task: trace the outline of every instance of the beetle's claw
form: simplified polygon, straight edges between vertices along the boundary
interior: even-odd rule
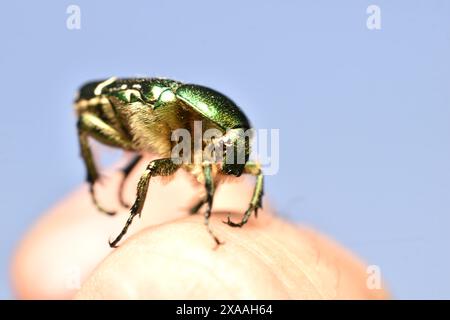
[[[227,221],[221,221],[224,223],[232,227],[242,227],[243,224],[241,223],[236,223],[231,220],[230,215],[230,213],[227,218]]]
[[[229,224],[231,222],[230,215],[231,214],[228,214],[227,219],[227,221],[221,221],[225,224]]]
[[[215,245],[214,250],[217,250],[220,246],[225,244],[226,243],[221,241],[216,237],[214,237],[215,243],[216,241],[216,247]]]
[[[111,211],[107,210],[96,201],[98,200],[94,200],[94,205],[96,206],[97,210],[110,216],[112,216],[116,215],[117,212],[115,211]]]
[[[118,246],[116,241],[110,241],[109,239],[108,243],[111,249],[112,248],[117,248]]]
[[[112,216],[116,215],[117,212],[115,211],[110,211],[105,209],[100,205],[96,202],[94,203],[96,206],[97,210],[110,216]]]

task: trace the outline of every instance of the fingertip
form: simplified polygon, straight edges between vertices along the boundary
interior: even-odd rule
[[[224,244],[217,246],[203,226],[201,217],[193,216],[181,219],[175,222],[146,228],[127,240],[102,263],[85,283],[77,295],[77,299],[292,299],[385,299],[389,297],[385,290],[371,290],[366,286],[367,278],[364,264],[347,251],[332,241],[310,229],[300,228],[262,212],[262,219],[257,220],[253,219],[244,228],[234,229],[220,223],[224,215],[216,212],[211,220],[214,231]]]

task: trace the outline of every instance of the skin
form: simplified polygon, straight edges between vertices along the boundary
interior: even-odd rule
[[[226,244],[217,247],[204,227],[202,208],[199,215],[188,215],[189,209],[201,196],[203,188],[181,169],[172,180],[157,178],[151,181],[142,217],[133,224],[129,233],[117,249],[110,249],[107,241],[117,234],[128,216],[127,209],[121,209],[118,215],[112,217],[98,212],[92,203],[87,186],[82,186],[57,204],[40,218],[19,244],[11,266],[12,285],[17,297],[23,299],[249,299],[383,299],[389,297],[384,289],[369,290],[366,284],[368,275],[364,264],[347,250],[317,232],[276,217],[275,212],[266,201],[256,220],[253,216],[243,228],[232,228],[223,223],[230,212],[233,220],[238,221],[247,208],[252,193],[254,181],[243,178],[228,180],[217,188],[214,200],[211,224],[215,234]],[[96,186],[104,203],[119,207],[116,190],[120,182],[120,173],[111,173]],[[133,201],[138,178],[152,157],[146,155],[132,173],[125,185],[125,197],[129,202]]]

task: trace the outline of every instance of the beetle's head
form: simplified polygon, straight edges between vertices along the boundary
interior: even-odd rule
[[[223,137],[223,143],[225,148],[224,153],[224,157],[223,161],[222,168],[225,174],[233,175],[237,177],[241,175],[247,162],[249,158],[250,152],[250,142],[251,136],[249,136],[248,132],[241,128],[236,128],[228,131]]]

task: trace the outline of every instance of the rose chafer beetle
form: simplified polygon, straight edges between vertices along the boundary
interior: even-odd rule
[[[136,199],[130,209],[130,215],[120,234],[109,245],[114,248],[126,233],[135,216],[141,214],[151,177],[173,175],[178,169],[183,168],[195,176],[205,186],[206,194],[190,211],[195,214],[205,203],[207,207],[205,214],[205,225],[217,244],[221,244],[211,229],[209,221],[215,188],[222,175],[239,176],[243,173],[256,176],[256,182],[249,206],[238,224],[229,219],[224,222],[233,227],[242,227],[247,221],[253,212],[256,217],[258,209],[262,207],[263,185],[263,173],[258,163],[249,161],[250,143],[247,138],[242,145],[242,135],[236,133],[240,130],[247,130],[251,128],[249,121],[239,107],[231,100],[217,91],[200,85],[186,84],[173,80],[157,78],[112,78],[106,80],[90,82],[82,86],[75,102],[75,108],[78,118],[77,126],[82,158],[87,169],[87,180],[94,205],[101,211],[111,215],[116,213],[107,210],[97,202],[94,185],[99,178],[99,173],[88,142],[88,136],[104,144],[137,153],[128,165],[122,169],[123,177],[119,192],[119,198],[122,205],[127,206],[122,197],[122,189],[126,178],[142,157],[142,152],[153,152],[161,157],[150,162],[142,174],[137,187]],[[171,152],[176,142],[171,139],[172,131],[183,128],[193,132],[195,121],[201,121],[203,131],[213,128],[224,134],[218,141],[202,141],[202,148],[213,143],[226,146],[223,161],[218,162],[210,161],[180,163],[171,158]],[[238,162],[234,157],[241,145],[244,146],[244,161]]]

